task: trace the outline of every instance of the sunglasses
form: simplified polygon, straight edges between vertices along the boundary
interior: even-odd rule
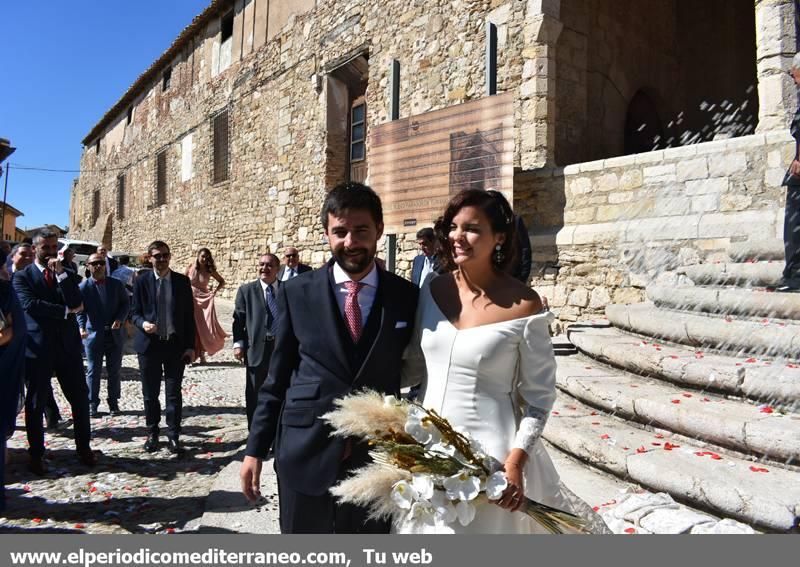
[[[88,262],[87,265],[95,267],[96,266],[104,266],[106,262],[102,261],[95,261],[93,262]]]
[[[292,253],[294,254],[286,254],[285,257],[287,258],[291,258],[298,257],[298,254],[296,253]]]
[[[151,254],[151,258],[155,259],[156,260],[168,259],[171,257],[171,253],[167,252],[168,253],[163,253]]]

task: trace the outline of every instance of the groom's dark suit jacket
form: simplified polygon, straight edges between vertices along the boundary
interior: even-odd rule
[[[345,440],[330,437],[331,428],[318,418],[333,409],[333,402],[355,390],[369,388],[387,394],[399,395],[402,356],[411,336],[419,289],[406,280],[380,269],[377,293],[368,320],[364,322],[362,339],[355,345],[348,334],[331,286],[332,261],[325,267],[283,283],[278,297],[279,315],[275,346],[268,375],[261,389],[247,445],[246,455],[264,459],[275,440],[275,462],[278,475],[292,490],[309,495],[323,495],[334,484],[342,464]]]

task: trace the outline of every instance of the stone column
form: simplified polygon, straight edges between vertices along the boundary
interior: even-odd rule
[[[759,117],[758,132],[786,129],[797,105],[797,90],[791,78],[786,72],[790,69],[792,57],[797,50],[795,23],[795,0],[755,0],[756,39],[757,45],[757,69],[759,108]]]
[[[524,48],[522,53],[524,58],[522,81],[520,88],[521,111],[520,120],[520,165],[523,170],[537,169],[554,164],[556,102],[555,98],[556,82],[555,78],[556,66],[555,51],[558,38],[563,28],[563,24],[560,20],[560,12],[561,0],[527,0],[525,23],[523,30]]]

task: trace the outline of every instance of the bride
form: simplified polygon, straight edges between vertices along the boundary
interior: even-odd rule
[[[478,503],[474,520],[466,526],[459,524],[424,526],[407,522],[394,526],[398,533],[545,533],[544,529],[520,510],[527,498],[587,516],[592,510],[563,487],[540,438],[555,398],[555,360],[548,330],[552,315],[544,310],[538,294],[505,272],[514,258],[514,226],[512,209],[501,193],[495,191],[469,190],[457,194],[447,205],[441,224],[443,274],[428,281],[421,290],[414,338],[406,354],[404,383],[422,382],[422,405],[436,410],[455,426],[465,428],[487,453],[503,464],[509,485],[498,501]]]

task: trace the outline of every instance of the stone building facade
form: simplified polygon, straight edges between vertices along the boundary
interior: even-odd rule
[[[393,60],[400,64],[399,117],[416,116],[487,96],[487,22],[497,31],[497,93],[514,93],[513,206],[528,224],[535,247],[533,283],[567,322],[601,312],[607,302],[640,300],[645,284],[673,265],[717,260],[732,242],[781,236],[783,197],[779,182],[793,149],[786,127],[796,105],[795,87],[786,72],[796,48],[796,4],[791,0],[614,0],[214,0],[85,136],[80,177],[73,186],[70,219],[71,237],[101,239],[115,249],[135,253],[156,237],[171,243],[179,266],[188,263],[199,246],[210,247],[224,276],[236,285],[253,277],[256,254],[291,244],[301,249],[303,261],[319,266],[327,250],[317,216],[327,187],[348,178],[369,180],[370,129],[390,121]],[[415,226],[397,234],[397,272],[406,273],[414,253]]]

